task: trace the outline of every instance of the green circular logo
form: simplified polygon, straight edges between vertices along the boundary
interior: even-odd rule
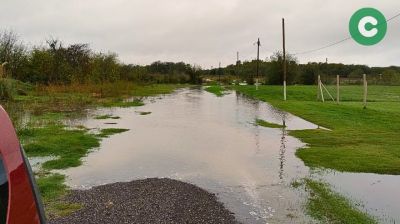
[[[359,44],[368,46],[373,45],[378,43],[385,37],[387,29],[387,22],[385,16],[379,11],[373,8],[363,8],[354,13],[350,20],[349,25],[349,30],[352,37]]]

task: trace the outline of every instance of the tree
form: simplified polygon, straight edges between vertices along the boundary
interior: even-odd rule
[[[275,85],[279,85],[283,83],[283,56],[282,52],[278,51],[277,50],[270,58],[271,63],[270,66],[268,74],[268,83],[271,84]],[[298,71],[297,60],[293,55],[287,54],[286,53],[287,72],[286,81],[288,84],[292,84],[298,74]]]

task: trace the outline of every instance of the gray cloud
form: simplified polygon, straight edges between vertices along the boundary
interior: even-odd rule
[[[373,7],[378,9],[388,18],[400,11],[400,5],[397,0],[378,1],[374,0],[342,0],[332,1],[310,0],[298,1],[240,0],[111,0],[3,0],[1,3],[0,28],[13,30],[19,34],[25,42],[33,45],[42,44],[49,36],[57,37],[67,43],[83,42],[88,43],[97,51],[110,51],[118,53],[122,61],[127,63],[146,64],[156,60],[181,61],[198,64],[204,67],[217,66],[220,60],[224,65],[234,63],[236,56],[236,51],[240,51],[242,61],[255,58],[256,49],[253,44],[259,36],[262,42],[261,57],[266,59],[274,51],[281,49],[281,18],[286,17],[288,51],[293,53],[317,48],[349,36],[348,23],[350,16],[358,9],[364,7]],[[359,46],[352,40],[331,48],[305,55],[298,55],[299,61],[303,63],[310,61],[324,61],[327,56],[331,62],[354,63],[382,66],[399,64],[398,56],[400,52],[400,18],[390,21],[386,38],[376,46],[368,47]]]

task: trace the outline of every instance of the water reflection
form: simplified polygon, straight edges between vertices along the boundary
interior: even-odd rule
[[[287,133],[286,132],[286,128],[284,127],[280,129],[282,130],[281,138],[281,142],[279,154],[280,166],[279,177],[282,181],[283,180],[284,170],[285,161],[286,145],[286,137]],[[285,119],[283,119],[283,124],[285,124]]]

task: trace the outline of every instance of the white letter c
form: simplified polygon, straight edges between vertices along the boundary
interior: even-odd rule
[[[365,27],[367,23],[374,25],[375,27],[378,23],[378,22],[374,17],[370,16],[366,16],[361,19],[358,25],[359,32],[364,36],[367,37],[371,37],[375,36],[378,32],[378,29],[376,28],[370,29],[372,30],[367,30]]]

